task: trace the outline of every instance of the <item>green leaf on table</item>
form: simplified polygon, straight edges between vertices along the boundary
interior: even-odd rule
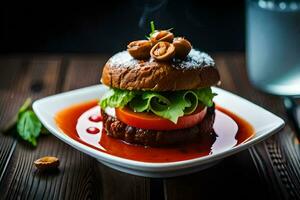
[[[10,120],[8,122],[6,126],[4,127],[3,132],[6,133],[10,132],[10,130],[16,130],[16,131],[20,137],[22,139],[30,143],[31,145],[36,146],[37,144],[37,139],[40,135],[41,134],[49,134],[49,132],[41,123],[33,111],[31,106],[32,102],[31,98],[27,98],[23,104],[19,109],[17,114]]]
[[[19,118],[17,125],[17,130],[21,138],[35,146],[37,145],[37,137],[39,137],[41,131],[42,125],[41,123],[33,111],[29,110],[25,110],[20,113]]]

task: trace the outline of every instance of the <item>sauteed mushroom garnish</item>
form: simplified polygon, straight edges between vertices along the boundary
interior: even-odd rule
[[[141,59],[140,60],[144,59],[148,59],[150,56],[150,51],[152,47],[152,43],[150,41],[146,40],[137,40],[139,41],[134,41],[129,43],[127,47],[127,50],[131,56],[137,59]]]
[[[181,59],[185,59],[189,53],[191,51],[192,47],[189,41],[186,39],[182,37],[178,37],[173,40],[173,44],[175,47],[175,55],[176,57]]]
[[[149,36],[150,37],[146,36],[148,40],[141,40],[130,42],[127,47],[127,50],[132,57],[139,60],[145,60],[151,57],[158,61],[166,61],[170,60],[175,57],[184,60],[192,49],[191,43],[186,39],[182,37],[178,37],[174,38],[174,34],[171,31],[171,29],[167,30],[156,30],[153,21],[151,21],[151,32]]]
[[[167,42],[172,43],[172,42],[174,38],[174,34],[167,30],[161,30],[159,31],[155,31],[152,35],[151,33],[150,39],[153,44],[156,44],[158,42],[163,41]]]
[[[167,61],[172,59],[175,55],[175,49],[174,45],[168,42],[158,42],[151,50],[150,55],[151,53],[151,58],[152,56],[155,60],[162,61]]]

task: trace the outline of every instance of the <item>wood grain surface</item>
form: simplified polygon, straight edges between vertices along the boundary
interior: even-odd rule
[[[251,86],[247,77],[244,54],[240,53],[213,54],[222,77],[222,87],[243,97],[269,110],[285,119],[288,124],[282,131],[258,145],[225,159],[213,167],[197,173],[178,177],[163,179],[153,179],[135,176],[113,170],[99,163],[94,159],[72,148],[51,135],[45,135],[39,138],[37,147],[33,148],[26,143],[19,140],[14,132],[0,134],[0,199],[177,199],[216,199],[220,197],[228,199],[300,199],[300,158],[299,143],[292,127],[287,120],[281,97],[269,95],[255,89]],[[0,130],[4,127],[17,111],[22,102],[29,96],[36,99],[53,94],[99,83],[102,67],[108,57],[100,55],[65,55],[61,56],[49,55],[21,55],[17,56],[0,56],[0,109],[1,113],[0,124]],[[33,164],[33,160],[46,155],[52,155],[60,158],[61,164],[58,171],[50,173],[42,173],[36,170]]]

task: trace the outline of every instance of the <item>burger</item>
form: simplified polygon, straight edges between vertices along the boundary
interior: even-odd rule
[[[107,135],[124,141],[131,144],[160,147],[197,141],[204,135],[213,134],[213,126],[215,115],[215,108],[213,99],[216,94],[212,92],[211,87],[220,83],[220,77],[213,59],[206,53],[193,49],[191,44],[185,37],[174,37],[174,34],[169,30],[155,30],[153,24],[152,31],[147,40],[141,40],[130,42],[127,47],[126,51],[119,52],[110,58],[103,68],[101,82],[109,87],[109,90],[104,94],[100,100],[101,113],[103,118],[103,126]]]

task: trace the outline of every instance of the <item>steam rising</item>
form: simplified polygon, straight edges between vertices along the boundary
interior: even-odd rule
[[[146,3],[145,3],[144,7],[143,12],[139,20],[139,22],[138,26],[141,28],[146,27],[144,26],[149,24],[147,23],[152,20],[154,13],[157,12],[163,7],[167,5],[168,0],[163,0],[159,1],[150,1]]]

